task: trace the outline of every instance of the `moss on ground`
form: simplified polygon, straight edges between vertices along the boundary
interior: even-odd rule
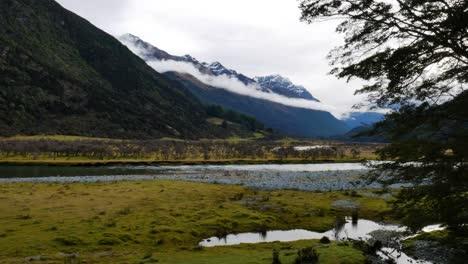
[[[468,235],[459,234],[446,230],[439,230],[437,231],[422,233],[409,239],[403,240],[403,249],[407,252],[411,254],[414,249],[414,243],[417,241],[429,241],[436,242],[440,245],[445,246],[452,248],[458,248],[462,249],[466,252],[468,252]]]
[[[317,193],[294,191],[257,191],[234,186],[158,180],[145,182],[85,183],[59,184],[42,183],[38,184],[28,183],[0,184],[0,258],[8,263],[23,263],[26,256],[42,255],[50,263],[63,263],[63,259],[77,255],[88,263],[150,263],[156,259],[163,263],[271,263],[272,250],[276,247],[284,248],[279,253],[286,263],[291,263],[296,248],[310,246],[314,241],[244,245],[203,249],[197,247],[198,242],[207,237],[240,232],[299,228],[322,231],[332,228],[336,216],[349,214],[330,206],[335,201],[345,199],[356,200],[362,204],[360,217],[380,220],[387,209],[386,200],[365,196],[351,197],[342,192]],[[328,248],[320,247],[321,263],[362,263],[362,253],[350,247],[331,244]]]

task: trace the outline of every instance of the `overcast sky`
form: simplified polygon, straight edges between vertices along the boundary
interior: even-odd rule
[[[322,22],[311,25],[299,21],[300,13],[298,0],[165,0],[58,0],[64,7],[87,19],[100,28],[113,35],[131,33],[174,55],[190,54],[199,60],[208,62],[219,61],[226,66],[251,77],[274,74],[280,74],[291,79],[294,83],[304,85],[312,94],[323,102],[339,108],[350,109],[352,105],[364,99],[353,96],[355,89],[360,87],[358,82],[347,83],[328,74],[330,67],[326,58],[329,51],[342,43],[342,36],[334,32],[335,22]]]

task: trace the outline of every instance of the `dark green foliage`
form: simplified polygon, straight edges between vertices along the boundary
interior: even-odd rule
[[[221,118],[227,120],[231,122],[237,123],[242,125],[253,131],[262,130],[265,128],[263,124],[254,118],[240,113],[232,110],[223,108],[222,106],[216,105],[207,105],[206,108],[207,114],[214,117]],[[227,123],[226,126],[227,128]]]
[[[366,242],[362,240],[354,240],[352,244],[354,248],[355,248],[361,251],[366,254],[374,254],[375,252],[374,248],[369,244]]]
[[[377,125],[370,135],[384,134],[392,143],[379,151],[380,158],[393,161],[374,165],[376,170],[368,179],[381,181],[387,184],[406,183],[413,186],[402,190],[394,204],[395,212],[401,216],[403,223],[415,230],[432,223],[442,223],[455,230],[466,229],[468,225],[468,110],[468,94],[466,90],[468,79],[468,2],[463,0],[421,1],[402,0],[398,1],[355,1],[303,0],[301,6],[303,20],[310,22],[321,18],[340,17],[343,21],[336,30],[346,34],[345,45],[336,49],[331,55],[336,66],[332,71],[340,78],[356,77],[370,82],[357,93],[368,93],[370,102],[380,107],[399,105],[398,111],[387,115],[385,120]]]
[[[325,244],[329,244],[330,243],[330,239],[326,236],[325,236],[320,239],[320,243]]]
[[[295,260],[295,263],[298,264],[313,264],[318,263],[318,255],[314,247],[308,247],[303,249],[298,250],[297,256]]]
[[[312,22],[318,19],[338,17],[344,21],[336,28],[337,32],[346,34],[344,45],[335,49],[331,54],[335,68],[331,71],[340,78],[351,78],[355,77],[368,81],[368,85],[364,86],[358,93],[369,93],[369,100],[381,106],[385,106],[393,104],[400,104],[412,99],[434,102],[440,99],[441,95],[452,95],[461,89],[460,84],[468,82],[468,21],[466,17],[468,13],[468,2],[463,0],[443,0],[439,1],[425,0],[414,1],[410,0],[389,1],[371,0],[362,1],[324,0],[302,0],[301,6],[302,12],[302,19],[307,22]]]
[[[102,245],[111,246],[120,244],[120,240],[119,240],[115,238],[110,237],[110,239],[108,236],[107,238],[103,238],[98,241],[98,245]]]
[[[383,177],[379,174],[371,175],[388,184],[396,182],[416,183],[416,187],[406,188],[399,193],[397,202],[394,204],[396,213],[400,215],[405,223],[416,230],[428,224],[442,222],[455,229],[465,228],[464,224],[468,223],[468,166],[466,162],[468,155],[468,115],[466,108],[468,101],[468,92],[464,92],[455,99],[443,105],[434,107],[424,104],[417,107],[405,107],[398,113],[393,114],[384,122],[377,125],[377,130],[392,131],[391,137],[395,142],[379,151],[380,156],[385,159],[395,159],[393,163],[380,164],[377,168],[381,171],[387,171],[392,177]]]
[[[281,262],[279,256],[279,251],[276,249],[274,249],[272,255],[272,264],[281,264]]]
[[[352,129],[346,133],[342,135],[341,135],[330,137],[330,139],[341,141],[362,142],[372,142],[376,143],[379,142],[384,143],[388,143],[388,139],[386,137],[386,133],[384,132],[378,134],[370,133],[373,129],[373,125],[362,125]]]
[[[60,134],[128,138],[173,136],[182,138],[207,137],[210,127],[205,121],[206,115],[202,105],[182,86],[161,76],[113,37],[100,30],[85,20],[64,9],[52,0],[6,0],[0,2],[0,136],[20,134]]]
[[[67,246],[73,246],[82,245],[83,243],[84,242],[80,239],[72,236],[67,236],[69,237],[63,237],[55,238],[54,241],[55,242],[60,245]]]
[[[382,242],[378,240],[375,241],[372,245],[362,240],[354,240],[352,243],[353,247],[363,252],[364,254],[369,255],[376,255],[376,254],[382,247]]]

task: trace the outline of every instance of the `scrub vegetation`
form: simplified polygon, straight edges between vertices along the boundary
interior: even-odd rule
[[[119,163],[179,163],[192,164],[215,163],[229,164],[236,163],[303,163],[333,161],[339,162],[356,161],[376,158],[375,151],[382,147],[382,144],[367,143],[349,143],[284,139],[280,140],[271,140],[261,139],[262,135],[258,133],[251,139],[232,138],[228,140],[212,140],[188,141],[176,140],[168,138],[157,140],[123,140],[99,138],[93,138],[70,136],[35,136],[29,137],[23,136],[0,138],[0,162],[7,163],[56,164],[96,164]],[[312,147],[308,149],[296,149],[301,146]]]

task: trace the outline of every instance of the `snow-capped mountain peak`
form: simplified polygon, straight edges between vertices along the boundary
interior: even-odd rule
[[[162,50],[144,41],[138,37],[134,35],[128,33],[117,37],[119,41],[125,45],[134,53],[146,61],[157,60],[180,60],[180,58],[176,56],[173,56]]]
[[[155,47],[136,36],[131,34],[126,34],[119,37],[119,40],[146,61],[165,60],[170,60],[191,63],[201,72],[209,75],[220,76],[224,75],[230,78],[236,79],[246,85],[253,85],[254,88],[268,93],[274,93],[288,97],[317,101],[303,86],[293,84],[290,79],[284,77],[278,74],[260,77],[257,77],[253,79],[226,67],[218,61],[213,62],[211,63],[201,62],[190,55],[179,56],[175,56],[168,53]]]
[[[199,61],[197,59],[188,54],[184,55],[183,57],[187,59],[187,61],[194,62],[192,63],[197,63],[198,65]]]
[[[278,74],[273,75],[257,77],[253,79],[257,82],[264,88],[270,90],[274,93],[280,94],[289,97],[293,98],[297,98],[316,101],[319,101],[311,95],[304,86],[299,85],[295,85],[291,80]]]
[[[208,67],[211,71],[217,75],[222,75],[224,74],[229,76],[234,75],[238,74],[237,73],[236,71],[228,69],[221,64],[220,62],[216,61],[208,65]]]

